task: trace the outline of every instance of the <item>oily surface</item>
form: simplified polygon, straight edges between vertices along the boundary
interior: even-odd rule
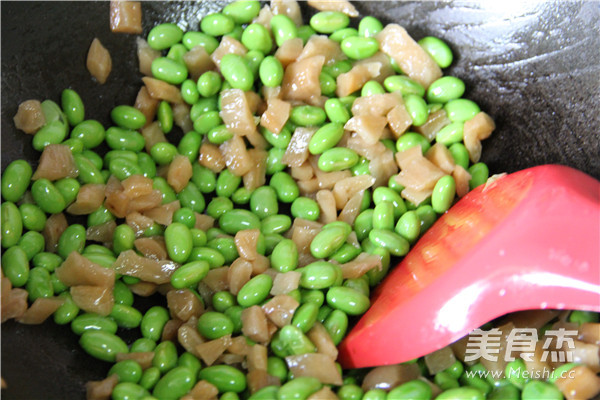
[[[391,2],[357,2],[361,15],[374,15],[385,23],[400,23],[417,40],[428,35],[438,36],[448,42],[455,53],[455,63],[444,73],[462,78],[467,86],[465,97],[475,101],[496,121],[497,129],[491,138],[483,142],[483,161],[488,163],[491,173],[510,172],[539,164],[556,163],[572,166],[600,179],[600,107],[599,103],[600,37],[593,31],[598,25],[600,10],[596,2],[533,1],[522,7],[519,2],[485,3]],[[2,100],[2,169],[15,159],[24,158],[36,163],[40,155],[31,148],[31,137],[15,130],[12,119],[20,102],[29,99],[60,101],[60,92],[69,86],[80,94],[86,107],[86,118],[93,118],[108,126],[110,121],[110,110],[118,104],[132,104],[142,83],[137,68],[135,35],[114,34],[109,31],[109,2],[3,2],[1,28]],[[11,321],[2,325],[2,374],[9,388],[1,393],[5,399],[34,399],[85,398],[84,382],[102,379],[110,366],[87,355],[81,350],[69,326],[57,326],[51,319],[41,326],[23,326]],[[188,29],[197,30],[200,16],[220,9],[224,2],[174,3],[143,2],[144,37],[159,22],[187,22]],[[98,37],[112,55],[113,69],[105,85],[97,85],[84,66],[87,52],[93,37]],[[177,143],[181,132],[172,132],[170,140]]]

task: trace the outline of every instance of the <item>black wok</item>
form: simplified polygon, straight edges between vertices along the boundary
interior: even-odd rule
[[[441,37],[451,45],[455,54],[455,63],[446,73],[462,78],[467,86],[466,97],[475,101],[496,120],[498,130],[484,144],[483,160],[488,164],[492,173],[509,172],[540,164],[555,163],[572,166],[600,179],[600,84],[600,38],[598,34],[600,3],[593,1],[504,1],[445,2],[356,2],[361,15],[375,15],[385,23],[394,22],[401,24],[417,39],[429,35]],[[15,129],[12,119],[20,102],[31,99],[60,101],[60,92],[67,87],[75,89],[84,100],[87,118],[96,118],[107,127],[111,108],[119,104],[132,104],[141,83],[135,52],[135,36],[110,33],[108,21],[109,2],[3,2],[1,4],[2,170],[14,159],[25,158],[35,164],[39,156],[31,147],[31,137]],[[110,365],[96,360],[82,352],[69,326],[57,326],[51,320],[40,326],[22,326],[11,321],[2,325],[2,375],[9,387],[1,392],[4,399],[85,399],[84,382],[104,378]],[[144,36],[158,22],[186,22],[191,29],[197,29],[200,16],[219,8],[224,2],[176,3],[144,2],[143,7]],[[105,86],[95,83],[85,68],[86,51],[95,36],[112,52],[113,70]]]

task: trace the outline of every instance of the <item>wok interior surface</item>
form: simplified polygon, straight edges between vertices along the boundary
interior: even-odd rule
[[[517,1],[425,2],[356,2],[361,16],[374,15],[384,23],[399,23],[416,39],[431,35],[444,39],[454,49],[455,61],[445,74],[460,77],[467,85],[465,97],[473,100],[496,121],[497,128],[491,138],[485,141],[482,160],[488,164],[491,173],[510,172],[536,165],[551,163],[569,165],[600,179],[600,95],[600,37],[597,33],[600,11],[600,3],[581,1]],[[137,67],[135,35],[113,34],[109,28],[109,2],[5,2],[1,4],[2,122],[2,170],[15,159],[25,158],[36,165],[39,155],[31,146],[31,137],[15,129],[13,119],[19,103],[28,99],[60,101],[61,90],[69,87],[80,93],[86,108],[86,118],[93,118],[108,126],[110,109],[119,104],[132,104],[142,82]],[[81,350],[69,326],[59,326],[50,320],[39,326],[26,326],[10,321],[2,325],[2,375],[9,387],[1,392],[4,399],[85,399],[85,381],[103,379],[111,365],[92,358]],[[189,30],[197,30],[200,16],[220,9],[225,2],[206,1],[202,2],[142,2],[144,37],[154,25],[163,22],[175,22]],[[85,67],[86,52],[94,37],[98,37],[112,55],[113,69],[105,86],[94,82]],[[303,10],[311,13],[303,2]]]

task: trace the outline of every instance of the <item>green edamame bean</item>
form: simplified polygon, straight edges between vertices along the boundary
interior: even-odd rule
[[[229,198],[241,184],[242,178],[232,173],[229,169],[224,169],[219,175],[217,179],[216,186],[216,195],[225,198]]]
[[[112,376],[110,375],[117,374],[119,382],[129,382],[137,384],[140,380],[142,376],[143,371],[141,366],[137,362],[133,360],[123,360],[114,364],[110,369],[107,376]]]
[[[169,59],[177,62],[181,64],[184,64],[185,62],[183,57],[188,51],[186,47],[182,44],[180,43],[179,43],[172,45],[168,52],[166,56]]]
[[[181,41],[183,36],[183,32],[177,25],[170,23],[164,23],[154,27],[149,33],[147,40],[150,47],[155,50],[164,50],[168,48]]]
[[[203,73],[200,77],[197,82],[197,89],[199,94],[204,97],[210,97],[218,93],[222,83],[221,77],[217,72],[213,71],[208,71]]]
[[[453,56],[452,52],[450,48],[445,42],[438,38],[429,36],[418,41],[418,43],[431,57],[441,68],[446,68],[451,65],[453,60]]]
[[[145,396],[149,396],[149,392],[141,386],[135,383],[131,382],[119,382],[114,388],[110,397],[114,400],[124,400],[137,399],[141,400],[145,398]]]
[[[374,37],[383,30],[383,24],[376,18],[371,16],[367,16],[362,18],[359,24],[358,28],[358,32],[360,36],[369,37]]]
[[[143,337],[138,339],[131,345],[130,351],[131,353],[138,352],[153,352],[156,347],[156,342],[150,339]]]
[[[277,46],[281,46],[286,40],[292,39],[297,37],[297,28],[294,22],[287,16],[283,14],[279,14],[274,16],[271,20],[271,26],[272,32],[276,42]]]
[[[252,192],[244,187],[240,187],[232,194],[231,198],[232,202],[238,205],[244,205],[249,203]]]
[[[202,135],[195,131],[190,131],[183,136],[178,146],[178,153],[185,156],[192,162],[196,161],[198,157],[199,151],[202,141]]]
[[[139,155],[133,151],[123,150],[112,150],[108,151],[104,157],[104,164],[107,165],[111,163],[116,159],[125,159],[135,164],[139,161]]]
[[[32,146],[38,151],[42,151],[47,145],[52,144],[60,144],[65,138],[68,130],[66,122],[57,120],[48,122],[41,128],[36,132],[33,138],[32,142]]]
[[[234,209],[224,212],[219,218],[219,225],[227,234],[234,234],[241,230],[252,229],[260,229],[260,219],[255,215],[249,211],[241,209]]]
[[[386,400],[387,393],[385,390],[381,389],[372,389],[364,393],[363,400]]]
[[[158,106],[156,114],[157,119],[159,123],[160,128],[165,134],[170,132],[173,127],[173,111],[169,103],[165,101],[161,101]],[[162,75],[164,72],[162,69],[157,72]],[[160,68],[163,68],[161,63]],[[153,66],[155,65],[153,61]]]
[[[320,209],[317,202],[315,200],[305,197],[298,197],[292,202],[291,209],[291,213],[293,217],[297,218],[301,218],[309,220],[314,221],[318,220],[320,213]]]
[[[93,330],[100,331],[104,331],[113,334],[115,334],[118,328],[117,323],[108,317],[104,317],[94,313],[85,313],[74,318],[71,324],[71,328],[74,333],[80,336],[85,332]]]
[[[1,190],[2,196],[6,201],[17,202],[23,195],[29,186],[33,172],[31,166],[24,160],[15,160],[8,165],[2,175]]]
[[[314,237],[310,245],[311,254],[316,258],[327,258],[336,252],[343,244],[346,240],[349,233],[344,228],[338,227],[333,227],[328,229],[324,229]]]
[[[215,293],[212,297],[212,304],[215,310],[219,312],[224,312],[230,307],[235,305],[236,301],[234,295],[227,291],[220,291]]]
[[[286,166],[282,161],[283,157],[285,153],[285,149],[275,148],[271,148],[268,153],[267,160],[266,164],[267,164],[266,172],[268,175],[272,175],[276,173],[285,170]]]
[[[150,367],[143,371],[142,375],[139,381],[139,386],[147,390],[152,390],[155,386],[159,380],[161,374],[159,369],[155,367]]]
[[[517,400],[521,399],[521,393],[519,389],[515,386],[508,384],[510,385],[499,386],[495,388],[487,397],[486,399],[491,400]]]
[[[309,25],[303,25],[297,28],[297,36],[303,40],[303,45],[306,45],[307,41],[309,40],[311,36],[316,34],[316,31]]]
[[[452,400],[456,399],[465,400],[485,400],[486,396],[477,389],[473,387],[466,386],[466,387],[451,389],[445,391],[436,397],[436,400]]]
[[[224,365],[218,365],[205,368],[200,371],[198,376],[200,380],[205,380],[217,387],[220,393],[227,392],[231,392],[240,393],[246,389],[246,376],[240,371],[232,366]]]
[[[445,145],[450,146],[459,142],[463,141],[463,136],[464,122],[453,122],[446,126],[441,129],[436,135],[436,141]]]
[[[233,323],[233,333],[240,333],[242,328],[242,322],[241,317],[243,310],[242,306],[237,305],[233,305],[225,310],[224,313]]]
[[[77,316],[80,310],[73,300],[69,292],[60,293],[58,297],[64,300],[63,304],[54,312],[53,317],[54,321],[59,325],[65,325],[72,322]]]
[[[280,342],[286,350],[288,354],[292,355],[297,354],[313,353],[316,352],[316,348],[310,340],[298,327],[291,325],[285,325],[278,333],[278,338]]]
[[[450,76],[445,76],[433,82],[427,90],[427,101],[430,103],[440,103],[444,104],[452,100],[461,98],[466,88],[464,82],[458,78]]]
[[[288,146],[291,140],[292,135],[288,129],[284,127],[278,135],[270,131],[263,127],[261,127],[260,131],[267,141],[274,147],[283,149],[287,149]]]
[[[121,224],[116,227],[113,236],[113,250],[115,254],[119,254],[124,251],[129,250],[134,248],[135,233],[133,229],[129,225],[125,224]]]
[[[268,186],[263,186],[254,190],[251,196],[250,201],[250,210],[261,219],[277,214],[279,209],[277,199],[277,195],[275,191],[272,187]]]
[[[326,100],[324,107],[327,117],[330,121],[335,123],[344,124],[350,119],[350,114],[348,110],[345,106],[340,100],[341,99],[334,98]]]
[[[291,219],[288,215],[284,214],[280,214],[276,215],[272,215],[265,218],[261,221],[261,232],[266,235],[269,234],[280,234],[285,232],[291,227],[292,223]]]
[[[312,377],[308,377],[298,377],[289,381],[280,387],[277,393],[277,400],[285,400],[296,399],[305,400],[312,394],[321,389],[322,383],[317,379]]]
[[[419,217],[420,221],[421,221],[420,228],[421,233],[423,233],[429,229],[433,224],[437,218],[436,213],[430,205],[423,205],[418,207],[415,211]]]
[[[369,240],[376,246],[384,248],[389,251],[392,255],[399,256],[403,256],[407,254],[409,249],[409,245],[408,241],[399,235],[392,231],[388,230],[373,229],[369,234]]]
[[[369,232],[373,229],[373,219],[374,209],[367,209],[359,214],[355,220],[354,229],[357,235],[358,240],[361,241],[368,237]]]
[[[202,20],[200,26],[201,30],[205,33],[211,36],[215,37],[224,35],[231,32],[235,28],[235,23],[233,19],[223,14],[219,13],[214,13],[205,16]]]
[[[245,28],[241,38],[241,41],[248,50],[257,50],[265,54],[270,53],[273,43],[270,34],[266,28],[262,24],[254,23],[249,25]]]
[[[188,227],[181,223],[176,222],[169,225],[165,230],[165,244],[170,258],[177,263],[184,263],[189,257],[193,247],[192,244],[192,236]]]
[[[434,376],[434,381],[442,390],[446,390],[460,387],[460,385],[456,378],[450,375],[450,373],[444,371],[440,371]]]
[[[396,143],[396,148],[399,153],[415,146],[421,146],[421,149],[424,155],[431,146],[428,140],[422,135],[418,133],[412,132],[407,132],[398,139]]]
[[[295,312],[291,323],[298,328],[305,333],[309,331],[317,320],[318,313],[319,309],[319,305],[312,303],[305,303],[300,306]]]
[[[225,259],[223,255],[217,250],[207,247],[197,247],[193,249],[189,259],[190,262],[197,261],[206,261],[209,265],[210,269],[221,267],[225,264]]]
[[[336,93],[337,85],[335,78],[325,72],[321,72],[319,76],[320,87],[321,89],[321,94],[325,96],[332,96]]]
[[[392,92],[399,91],[403,96],[412,95],[410,94],[422,97],[425,95],[425,89],[422,85],[415,81],[404,75],[392,75],[384,80],[383,84],[385,88],[388,92]]]
[[[323,126],[316,131],[309,142],[309,150],[311,154],[321,154],[337,145],[344,133],[344,129],[343,124],[332,122]]]
[[[196,217],[193,210],[187,207],[183,207],[178,210],[173,214],[173,218],[172,222],[176,222],[181,223],[186,226],[190,229],[194,228],[196,221]]]
[[[89,260],[106,268],[112,268],[112,266],[116,260],[115,256],[110,255],[95,253],[91,253],[93,254],[84,254],[84,258],[85,257]]]
[[[268,275],[264,274],[260,274],[249,280],[240,290],[237,296],[237,303],[243,307],[249,307],[260,303],[265,300],[268,296],[273,284],[272,278]]]
[[[325,300],[325,296],[323,292],[319,290],[314,289],[312,290],[301,290],[301,304],[305,304],[309,303],[313,304],[317,306],[317,318],[318,316],[318,310],[323,304]]]
[[[143,317],[141,313],[136,309],[130,306],[125,305],[121,304],[115,304],[110,314],[110,317],[113,318],[119,327],[129,329],[133,328],[137,328],[140,324]]]
[[[336,281],[339,270],[339,266],[325,261],[316,261],[298,270],[302,275],[300,281],[300,286],[307,289],[324,289],[332,286]]]
[[[206,245],[207,241],[207,236],[205,232],[199,229],[194,228],[190,230],[192,237],[193,247],[200,247]]]
[[[420,234],[421,225],[421,221],[416,211],[408,211],[402,215],[395,226],[395,230],[399,235],[405,239],[410,243],[414,243]]]
[[[197,83],[190,79],[187,79],[182,83],[180,92],[183,99],[187,104],[192,105],[196,104],[200,98],[200,94],[197,88]]]
[[[363,396],[363,392],[361,388],[357,385],[353,383],[344,383],[344,385],[339,388],[337,394],[340,400],[360,400]]]
[[[440,214],[443,213],[449,209],[453,201],[456,194],[456,186],[453,176],[447,175],[438,180],[433,190],[431,199],[433,210]]]
[[[84,226],[79,224],[72,224],[66,228],[58,240],[57,253],[65,260],[71,252],[75,251],[79,253],[82,253],[85,246],[86,238],[86,231]]]
[[[158,306],[153,306],[145,313],[142,319],[140,327],[141,331],[143,337],[156,341],[160,340],[164,326],[170,318],[168,311],[164,307]]]
[[[286,380],[288,371],[285,361],[278,357],[270,356],[267,361],[267,372],[272,376],[278,377],[282,383]]]
[[[322,11],[313,15],[310,20],[310,25],[316,32],[321,33],[325,33],[329,34],[334,32],[340,29],[346,28],[349,23],[349,17],[345,14],[341,12],[337,11]]]
[[[171,277],[171,283],[176,289],[180,289],[194,285],[201,281],[207,274],[210,268],[208,262],[204,261],[194,261],[183,265],[175,271]]]
[[[597,323],[599,320],[599,314],[595,312],[590,311],[574,310],[569,315],[569,322],[581,324],[586,323]]]
[[[64,89],[61,96],[61,101],[62,109],[70,125],[74,126],[78,124],[84,120],[85,116],[85,111],[83,103],[78,93],[71,89]]]
[[[52,182],[44,178],[45,179],[40,179],[34,182],[31,187],[31,193],[35,201],[40,207],[44,211],[51,214],[59,213],[63,211],[66,205],[64,199]],[[18,214],[18,210],[15,205],[15,210]],[[17,215],[20,223],[20,215],[17,214]],[[3,239],[4,241],[4,234]]]
[[[185,367],[189,369],[193,372],[194,376],[196,376],[202,367],[199,359],[193,354],[188,352],[184,352],[179,356],[177,366]]]
[[[104,206],[100,206],[99,208],[88,215],[87,222],[88,227],[91,226],[95,226],[115,219],[111,212]]]
[[[378,82],[373,80],[366,82],[363,86],[361,90],[361,96],[363,97],[370,96],[376,94],[384,94],[385,90],[382,85]]]
[[[299,189],[297,184],[295,181],[288,173],[282,171],[274,173],[271,179],[269,185],[274,188],[277,193],[277,196],[280,201],[286,203],[292,203],[299,195]]]
[[[345,263],[351,261],[355,258],[361,253],[361,249],[349,243],[344,243],[337,252],[333,254],[330,258],[340,263]]]
[[[290,113],[290,121],[295,124],[299,126],[320,126],[325,122],[326,118],[326,113],[322,108],[314,106],[306,105],[293,107]]]
[[[337,287],[332,287],[327,291],[326,298],[328,305],[336,309],[343,311],[347,314],[352,315],[361,315],[367,310],[370,305],[369,298],[362,293],[350,287],[339,286]]]
[[[134,130],[115,127],[111,127],[106,130],[105,138],[106,142],[111,149],[118,150],[127,150],[135,152],[140,152],[144,148],[145,140],[141,134]]]
[[[455,163],[461,166],[466,170],[468,169],[469,161],[469,155],[467,150],[463,143],[454,143],[448,148],[451,154]]]
[[[204,211],[206,203],[204,197],[200,191],[197,187],[193,182],[189,182],[184,189],[180,191],[178,197],[182,207],[186,208],[194,212],[201,213]],[[188,226],[189,228],[193,228],[195,224],[195,215],[192,213],[194,217],[192,226]]]
[[[379,42],[375,38],[371,37],[353,36],[349,36],[341,41],[340,46],[345,55],[349,58],[355,60],[359,60],[371,57],[379,50]]]
[[[259,14],[261,6],[260,2],[255,0],[238,0],[240,1],[235,1],[225,6],[222,11],[223,14],[233,19],[235,23],[240,24],[245,24],[251,22]]]
[[[359,157],[359,160],[351,169],[353,176],[364,175],[368,175],[370,172],[369,168],[370,164],[369,160],[363,157]]]
[[[361,278],[347,279],[344,281],[343,286],[355,290],[359,292],[367,297],[370,295],[369,280],[367,276],[363,275]]]
[[[37,267],[32,269],[31,268],[29,280],[27,282],[27,290],[29,293],[29,299],[32,301],[38,298],[46,298],[50,297],[54,295],[54,283],[49,271],[46,269],[41,267]],[[64,286],[65,290],[68,287]]]
[[[16,205],[12,202],[6,201],[0,207],[1,242],[2,248],[9,248],[17,244],[23,232],[23,223],[21,214]]]
[[[388,181],[388,187],[393,190],[400,194],[404,188],[405,187],[398,183],[396,178],[398,177],[398,174],[394,174],[396,175],[392,175]],[[394,145],[394,151],[395,149],[395,143]]]
[[[10,247],[3,253],[1,258],[2,270],[4,274],[10,281],[13,287],[21,287],[26,284],[30,276],[29,261],[25,252],[21,247],[14,245]]]
[[[213,129],[223,124],[223,122],[220,116],[218,111],[208,111],[197,118],[194,122],[194,130],[201,134],[207,134]]]
[[[232,88],[240,89],[244,91],[249,91],[253,87],[254,77],[251,70],[250,70],[242,57],[236,54],[226,54],[221,61],[220,67],[221,73],[227,82],[230,84]]]
[[[274,247],[271,256],[271,267],[275,269],[280,272],[287,272],[296,269],[298,264],[298,251],[295,242],[289,239],[283,239]]]
[[[487,182],[489,175],[489,170],[486,164],[480,162],[472,165],[468,170],[468,171],[471,176],[469,183],[470,189],[472,190],[477,187]]]
[[[96,147],[104,141],[106,133],[104,128],[101,123],[95,120],[85,120],[75,125],[71,132],[70,137],[73,139],[78,139],[82,142],[84,149],[91,149]]]
[[[402,384],[391,390],[388,394],[388,399],[392,400],[428,400],[432,398],[432,389],[426,382],[416,379]]]
[[[386,201],[378,202],[373,211],[373,221],[372,225],[374,229],[383,229],[392,230],[394,227],[394,209],[392,203]]]
[[[320,323],[324,323],[324,322],[329,315],[330,315],[333,310],[332,308],[325,304],[320,307],[319,312],[317,319]]]
[[[172,369],[161,378],[156,384],[152,392],[154,396],[160,399],[171,400],[179,399],[191,390],[195,384],[197,379],[192,370],[186,367],[181,366]]]
[[[346,38],[354,36],[358,36],[358,30],[354,28],[350,27],[342,29],[336,31],[331,34],[329,38],[334,41],[338,43],[342,42]]]
[[[174,368],[177,364],[177,350],[175,344],[171,341],[163,341],[157,345],[154,351],[154,356],[152,361],[152,365],[160,370],[161,373],[164,373]]]
[[[134,299],[133,294],[129,288],[121,280],[117,280],[113,289],[113,294],[115,305],[119,305],[132,306]]]
[[[197,326],[200,333],[209,340],[217,339],[223,336],[232,334],[234,327],[233,321],[226,315],[221,312],[207,311],[199,317]]]
[[[373,191],[373,202],[377,205],[382,202],[389,202],[393,205],[394,213],[394,219],[396,219],[406,212],[406,206],[403,199],[398,193],[391,189],[386,187],[379,187]]]
[[[79,342],[81,346],[87,353],[96,358],[105,361],[114,362],[117,354],[120,353],[128,353],[128,348],[125,342],[117,336],[111,333],[101,330],[86,330],[81,336]]]
[[[20,247],[24,250],[29,261],[37,254],[44,250],[45,245],[45,241],[44,237],[38,232],[33,231],[29,231],[22,235],[17,244]]]
[[[136,164],[127,159],[123,158],[117,158],[113,159],[109,165],[109,169],[110,173],[120,180],[124,180],[133,175],[141,175],[142,171],[140,167]]]
[[[53,290],[54,294],[58,295],[63,293],[70,288],[60,281],[56,275],[56,273],[52,273],[50,276],[50,280]]]
[[[103,167],[103,162],[102,157],[101,157],[96,153],[90,150],[82,150],[81,155],[85,157],[100,171]],[[73,178],[62,178],[65,179],[72,179],[75,181]]]
[[[22,224],[24,228],[30,231],[35,231],[40,232],[44,229],[47,219],[45,214],[37,205],[25,203],[19,206],[19,210],[22,220]]]
[[[146,119],[143,113],[134,107],[125,105],[120,105],[112,109],[111,114],[111,118],[115,124],[122,128],[126,129],[135,130],[142,128],[146,123]],[[170,62],[174,62],[168,59],[162,58],[157,58],[153,63],[153,72],[154,70],[154,63],[158,60],[167,60]]]
[[[405,107],[407,111],[410,115],[413,121],[412,126],[420,126],[424,124],[427,120],[428,116],[428,110],[427,105],[424,99],[420,96],[411,94],[404,96]]]
[[[53,253],[47,252],[39,252],[33,257],[32,262],[35,267],[41,267],[46,269],[50,272],[52,272],[58,267],[62,264],[63,260],[59,255]]]
[[[476,114],[480,112],[479,106],[471,100],[461,98],[452,100],[445,104],[444,108],[450,121],[455,122],[464,122],[473,118]]]
[[[218,40],[211,36],[201,32],[188,31],[183,35],[182,42],[187,49],[190,50],[196,46],[200,46],[204,48],[208,54],[212,54],[219,44]]]

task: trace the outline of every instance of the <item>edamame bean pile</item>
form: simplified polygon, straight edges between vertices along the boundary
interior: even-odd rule
[[[200,31],[185,31],[171,22],[157,24],[137,46],[143,84],[134,105],[118,105],[109,112],[114,125],[106,127],[87,114],[82,96],[66,88],[58,102],[30,100],[21,105],[15,120],[19,128],[32,135],[32,146],[42,154],[36,171],[25,159],[12,162],[2,174],[2,321],[12,318],[33,325],[51,317],[59,325],[70,325],[83,350],[96,359],[112,364],[105,380],[87,383],[88,399],[366,399],[513,399],[563,398],[556,386],[542,381],[494,381],[466,376],[465,371],[485,368],[480,364],[468,366],[456,358],[441,370],[433,372],[424,359],[381,369],[343,371],[336,361],[338,345],[355,319],[370,308],[369,293],[419,238],[459,197],[488,180],[488,167],[480,161],[481,143],[495,129],[492,120],[472,101],[462,98],[466,87],[460,79],[441,74],[452,63],[453,53],[444,41],[430,36],[416,42],[398,25],[384,25],[374,17],[360,18],[356,29],[349,24],[359,15],[350,3],[308,2],[318,10],[305,25],[296,1],[261,6],[258,1],[241,0],[201,19]],[[146,310],[136,309],[136,298],[162,294],[162,302]],[[134,330],[140,338],[130,343],[118,336]],[[185,134],[176,144],[172,138],[179,129]]]

